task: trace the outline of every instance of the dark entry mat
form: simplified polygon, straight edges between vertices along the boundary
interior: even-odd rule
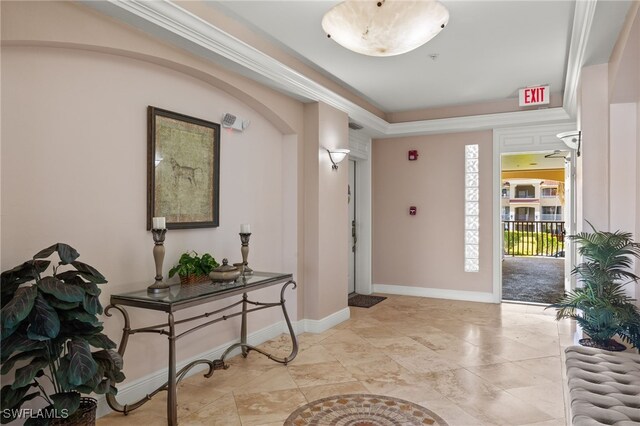
[[[378,296],[357,294],[348,298],[348,306],[356,307],[369,308],[386,299],[386,297]]]

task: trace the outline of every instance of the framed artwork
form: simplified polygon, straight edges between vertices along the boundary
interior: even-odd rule
[[[219,227],[220,124],[210,122],[181,114],[149,106],[148,111],[148,164],[147,229],[151,229],[153,217],[165,217],[167,229],[178,229],[212,227]]]

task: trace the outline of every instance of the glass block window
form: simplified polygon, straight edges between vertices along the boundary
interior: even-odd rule
[[[479,147],[477,144],[465,145],[465,237],[464,264],[465,272],[479,272]]]

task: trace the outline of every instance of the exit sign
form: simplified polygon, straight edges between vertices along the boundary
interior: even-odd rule
[[[549,86],[536,86],[534,87],[530,87],[524,88],[519,90],[519,106],[525,106],[544,105],[549,104]]]

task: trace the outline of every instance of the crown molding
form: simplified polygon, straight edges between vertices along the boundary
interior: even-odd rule
[[[337,94],[289,67],[168,0],[155,1],[133,0],[109,0],[102,2],[87,0],[83,4],[142,29],[147,32],[209,59],[215,60],[221,57],[250,72],[272,87],[282,90],[308,101],[320,101],[345,112],[356,121],[377,135],[384,135],[388,125],[386,121],[347,99]],[[195,52],[193,47],[199,47]]]
[[[521,111],[398,123],[390,123],[340,95],[336,93],[186,10],[169,0],[148,1],[140,0],[108,0],[99,2],[87,0],[81,2],[99,11],[135,26],[153,35],[208,59],[219,62],[221,57],[236,70],[277,90],[281,90],[302,100],[322,102],[347,113],[351,119],[364,127],[364,132],[375,138],[480,130],[492,128],[540,124],[570,120],[572,116],[561,108]],[[567,82],[571,81],[571,90],[565,90],[565,106],[574,105],[568,111],[575,111],[577,83],[593,13],[589,6],[594,0],[576,2],[576,18],[583,17],[579,32],[575,23],[572,37],[570,59],[571,72],[567,71]],[[573,42],[577,32],[581,40]],[[580,52],[571,56],[572,51]]]
[[[465,131],[485,130],[497,128],[530,125],[534,125],[565,122],[571,119],[568,113],[561,107],[556,108],[499,113],[470,116],[451,118],[389,124],[388,136],[407,136],[425,134],[438,134]]]
[[[597,0],[581,0],[575,2],[575,6],[572,32],[568,57],[563,102],[563,106],[571,118],[575,118],[577,109],[577,94],[581,72],[584,62],[587,45],[596,9]]]

